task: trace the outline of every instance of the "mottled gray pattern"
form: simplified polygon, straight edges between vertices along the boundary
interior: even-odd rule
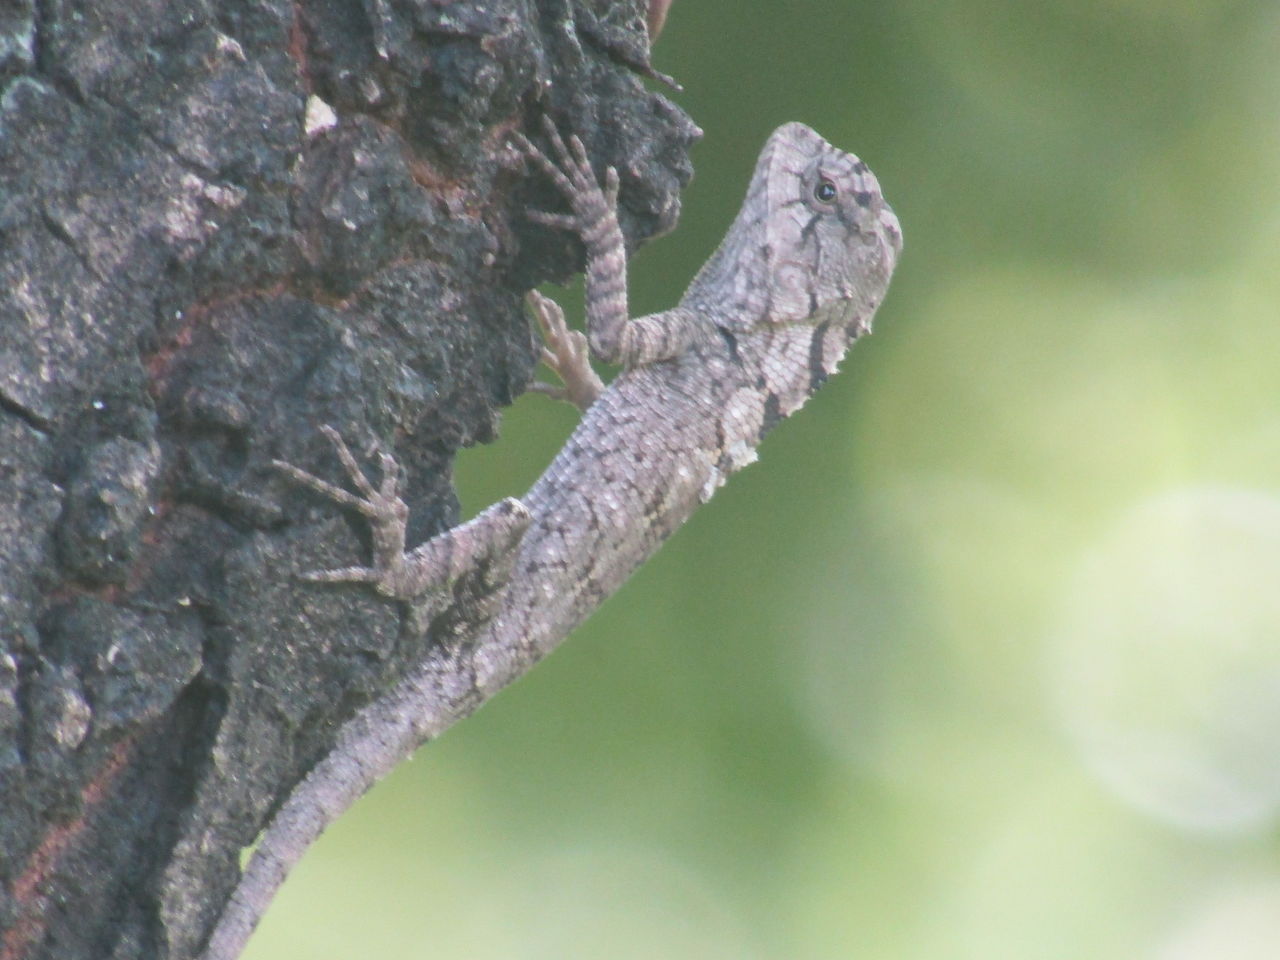
[[[420,744],[465,716],[549,652],[609,595],[734,472],[753,461],[762,435],[803,404],[835,369],[852,341],[868,331],[902,247],[898,223],[869,168],[799,123],[779,127],[762,151],[742,208],[726,237],[675,309],[635,320],[626,317],[625,258],[615,212],[617,178],[611,169],[600,188],[580,143],[548,133],[554,161],[520,137],[517,145],[561,188],[573,213],[533,215],[542,223],[578,230],[588,248],[587,309],[591,352],[626,368],[603,393],[567,332],[552,330],[548,342],[562,376],[588,409],[576,431],[524,499],[505,501],[407,555],[403,553],[404,506],[394,492],[394,462],[384,457],[383,468],[393,479],[374,491],[344,455],[361,497],[352,496],[295,468],[284,467],[294,478],[362,512],[374,526],[374,566],[316,574],[313,580],[370,582],[383,593],[416,605],[445,591],[478,564],[495,584],[491,618],[475,624],[474,633],[435,647],[431,656],[388,695],[367,707],[340,731],[336,745],[289,797],[266,832],[207,948],[206,960],[234,959],[286,873],[316,836],[370,786]],[[553,328],[559,313],[534,303],[540,322]]]

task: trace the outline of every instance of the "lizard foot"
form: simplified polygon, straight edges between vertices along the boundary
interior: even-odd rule
[[[569,135],[567,143],[549,117],[544,117],[544,128],[554,156],[550,157],[518,131],[512,135],[516,147],[546,173],[571,206],[572,214],[559,214],[542,211],[528,211],[529,220],[549,227],[567,229],[579,233],[587,244],[591,243],[590,233],[610,214],[615,214],[619,189],[619,178],[616,168],[609,166],[605,172],[605,182],[602,189],[592,168],[583,143],[577,135]]]
[[[333,426],[323,425],[319,428],[329,440],[353,485],[360,491],[358,496],[285,461],[272,460],[273,466],[296,482],[337,503],[354,509],[369,521],[374,543],[374,567],[353,566],[328,570],[303,572],[299,578],[312,582],[349,583],[370,583],[386,595],[397,595],[396,582],[404,579],[404,547],[408,508],[398,494],[399,466],[394,457],[383,451],[379,452],[381,482],[376,488],[367,479],[344,440]]]
[[[383,451],[378,452],[382,480],[376,488],[365,476],[345,442],[333,427],[322,427],[359,496],[286,462],[275,460],[272,465],[296,482],[333,501],[356,510],[369,521],[373,546],[372,566],[355,566],[301,573],[301,580],[324,583],[368,583],[384,596],[418,606],[429,613],[460,578],[479,569],[492,590],[505,581],[517,546],[531,520],[529,512],[519,500],[508,497],[494,504],[469,521],[433,537],[410,552],[404,551],[408,508],[398,492],[400,467],[394,457]]]
[[[603,383],[590,364],[588,342],[584,333],[567,328],[562,309],[553,300],[531,290],[525,298],[538,324],[545,344],[541,353],[541,361],[554,372],[561,381],[562,387],[537,381],[529,389],[544,393],[556,399],[566,400],[585,412],[605,388]]]

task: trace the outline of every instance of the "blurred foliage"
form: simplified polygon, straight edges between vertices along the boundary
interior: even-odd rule
[[[1280,117],[1280,8],[1271,0],[1098,0],[1029,4],[1008,0],[806,1],[765,4],[677,0],[655,58],[688,88],[678,99],[706,129],[679,231],[633,260],[633,305],[638,313],[669,307],[735,213],[758,148],[775,124],[798,118],[871,163],[904,225],[906,252],[875,332],[810,406],[766,441],[761,463],[742,474],[547,663],[393,776],[326,836],[288,883],[247,955],[251,958],[814,958],[1117,958],[1262,960],[1280,955]],[[457,481],[470,511],[525,488],[564,440],[574,412],[530,395],[509,411],[499,443],[464,457]]]

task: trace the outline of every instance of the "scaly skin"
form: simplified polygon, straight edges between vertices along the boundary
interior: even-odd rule
[[[579,426],[525,498],[498,503],[472,521],[404,554],[405,506],[396,493],[395,461],[384,455],[382,485],[370,485],[335,432],[331,434],[359,497],[284,463],[289,476],[369,518],[375,536],[373,565],[311,574],[313,581],[368,583],[388,597],[414,604],[443,593],[468,572],[482,567],[493,584],[492,615],[475,620],[473,635],[440,645],[389,694],[366,707],[342,728],[332,751],[294,790],[264,834],[257,851],[210,938],[204,960],[234,960],[286,873],[323,829],[415,748],[464,717],[547,654],[603,601],[734,472],[755,459],[755,448],[768,430],[797,410],[835,370],[851,343],[869,329],[902,247],[898,223],[867,165],[794,122],[775,130],[761,154],[741,211],[718,249],[674,309],[632,320],[627,317],[625,254],[616,215],[618,174],[610,167],[601,187],[576,136],[564,142],[549,123],[550,158],[520,135],[516,145],[555,183],[572,208],[568,214],[531,214],[538,223],[575,230],[586,244],[588,341],[594,358],[622,364],[624,371],[603,391],[576,339],[553,315],[541,315],[553,364],[566,384],[566,396],[586,409]],[[555,311],[535,299],[535,311]]]

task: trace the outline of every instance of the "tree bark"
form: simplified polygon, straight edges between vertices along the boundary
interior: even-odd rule
[[[643,0],[16,0],[0,12],[0,854],[0,960],[191,957],[236,880],[240,852],[355,709],[389,688],[432,641],[432,630],[370,592],[300,586],[295,571],[365,562],[368,546],[359,524],[296,488],[269,467],[276,456],[337,479],[341,471],[316,426],[328,422],[357,445],[377,439],[404,464],[417,541],[458,522],[450,465],[458,447],[493,439],[498,410],[528,386],[537,352],[520,297],[532,284],[580,269],[578,241],[527,223],[520,211],[559,202],[507,145],[511,130],[537,131],[541,114],[582,136],[597,165],[615,164],[622,177],[622,223],[630,246],[674,226],[696,126],[642,80],[648,51]]]

